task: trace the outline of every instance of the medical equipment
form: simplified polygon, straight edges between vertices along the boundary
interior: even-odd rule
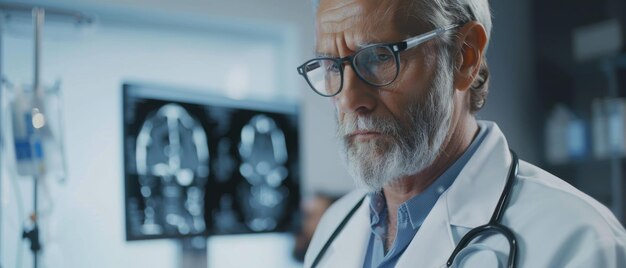
[[[482,235],[495,233],[505,236],[509,244],[509,254],[507,268],[516,268],[517,248],[518,244],[514,233],[507,227],[500,222],[508,203],[515,177],[518,173],[519,161],[516,153],[512,150],[509,151],[512,157],[512,163],[508,175],[506,183],[492,216],[490,220],[487,224],[479,226],[471,230],[466,234],[462,238],[453,251],[447,261],[446,266],[450,267],[453,265],[455,258],[459,253],[463,249],[474,239]],[[311,267],[316,267],[332,243],[364,201],[364,195],[348,213],[333,232],[313,261]],[[410,254],[406,252],[404,254]]]
[[[62,99],[60,85],[58,81],[54,86],[43,88],[39,94],[28,85],[14,86],[7,86],[3,93],[3,109],[8,112],[5,118],[7,123],[2,131],[5,144],[10,145],[4,148],[7,157],[6,162],[13,167],[13,176],[52,178],[62,182],[66,179],[67,171],[63,134],[62,109]]]
[[[3,25],[12,18],[27,16],[32,19],[34,31],[34,54],[33,83],[29,86],[14,87],[9,86],[4,90],[6,82],[0,65],[0,89],[2,89],[2,112],[0,116],[2,123],[2,147],[4,162],[15,169],[7,168],[13,180],[19,176],[27,176],[33,179],[33,211],[30,217],[29,225],[23,227],[22,238],[29,240],[31,250],[33,254],[33,267],[38,267],[41,248],[40,233],[40,227],[41,215],[39,209],[39,191],[40,185],[46,177],[55,177],[62,182],[66,177],[66,160],[63,141],[62,110],[61,98],[58,82],[53,88],[45,88],[41,82],[41,61],[42,35],[45,19],[46,11],[41,7],[19,4],[0,4],[0,25]],[[46,12],[53,17],[75,19],[81,21],[86,17],[79,13],[66,11],[58,9],[53,9]],[[0,26],[0,35],[2,35],[5,28]],[[17,262],[21,261],[21,256],[17,256]]]

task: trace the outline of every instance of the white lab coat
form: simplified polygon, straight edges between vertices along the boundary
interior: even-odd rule
[[[538,268],[549,267],[626,268],[626,231],[606,207],[560,179],[535,166],[520,160],[519,170],[508,206],[505,212],[502,223],[507,226],[515,233],[518,243],[518,267]],[[487,135],[475,153],[460,173],[453,184],[441,195],[419,230],[397,263],[397,267],[443,267],[461,237],[471,229],[488,222],[504,187],[512,159],[504,136],[494,122],[479,121],[480,128],[489,127]],[[362,204],[330,246],[321,261],[318,267],[362,267],[370,234],[369,197]],[[504,237],[496,234],[471,245],[461,252],[455,261],[458,267],[506,267],[509,245]],[[315,233],[305,258],[305,267],[310,267],[314,259],[337,226],[365,193],[363,190],[356,190],[335,203],[324,215]]]

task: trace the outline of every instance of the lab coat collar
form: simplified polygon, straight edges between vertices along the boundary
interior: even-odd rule
[[[330,246],[324,255],[324,258],[319,262],[319,267],[363,267],[364,257],[370,236],[370,226],[369,209],[370,197],[366,196],[363,203],[352,216],[348,222]],[[363,192],[360,196],[366,195]],[[319,254],[319,250],[315,251]]]
[[[452,230],[453,226],[469,228],[475,228],[488,222],[496,205],[507,178],[509,165],[511,159],[504,136],[496,124],[491,122],[479,121],[479,126],[488,128],[486,136],[475,153],[462,170],[454,182],[447,191],[443,193],[398,262],[396,267],[414,267],[417,263],[421,267],[444,267],[447,259],[453,251],[457,241],[453,239]]]
[[[448,215],[450,224],[456,226],[470,228],[474,228],[487,223],[490,219],[497,204],[499,198],[504,188],[509,172],[510,164],[512,160],[507,142],[503,134],[499,128],[495,123],[486,121],[479,121],[479,126],[482,128],[486,127],[488,133],[482,143],[460,173],[445,195],[448,211]]]

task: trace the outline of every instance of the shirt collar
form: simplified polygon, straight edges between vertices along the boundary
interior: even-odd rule
[[[372,227],[379,224],[380,220],[382,220],[386,214],[386,201],[384,195],[381,190],[377,192],[372,192],[368,193],[370,200],[370,218]]]

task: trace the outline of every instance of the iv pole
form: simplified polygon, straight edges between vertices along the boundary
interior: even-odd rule
[[[2,253],[1,255],[2,249],[1,245],[2,231],[2,199],[2,166],[1,164],[3,159],[0,157],[0,268],[2,268]],[[2,39],[4,15],[1,9],[0,11],[0,55],[2,55]],[[1,97],[4,84],[4,80],[2,68],[2,57],[0,57],[0,95]],[[5,128],[3,126],[2,114],[1,112],[3,99],[0,97],[0,131]],[[1,155],[4,150],[3,145],[4,147],[4,139],[2,133],[0,133],[0,155]]]
[[[42,7],[24,5],[10,4],[0,4],[0,91],[5,82],[2,70],[2,42],[3,26],[5,18],[3,11],[31,12],[34,26],[34,67],[33,84],[34,104],[36,110],[41,104],[38,100],[42,99],[44,93],[40,81],[41,52],[42,34],[45,18],[46,11]],[[41,244],[39,239],[38,216],[38,195],[39,181],[42,177],[36,174],[33,178],[33,212],[31,219],[33,224],[31,229],[23,232],[23,238],[28,239],[31,244],[30,248],[33,253],[33,267],[38,268],[39,252],[41,249]],[[57,16],[74,18],[78,24],[90,24],[93,20],[85,16],[81,13],[56,9],[49,9],[48,13]],[[39,173],[43,172],[41,163],[42,159],[36,160],[35,146],[31,143],[31,154],[36,163],[35,168],[39,169]],[[0,123],[4,123],[1,120],[2,114],[0,110]],[[38,135],[36,130],[34,135]]]
[[[32,10],[34,29],[34,63],[33,88],[34,108],[33,110],[38,108],[40,104],[37,102],[44,93],[40,84],[40,63],[41,41],[41,34],[44,22],[45,12],[42,8],[35,7]],[[33,213],[31,216],[32,223],[33,225],[31,230],[23,232],[23,238],[30,240],[31,244],[30,248],[33,254],[33,267],[36,268],[38,267],[39,252],[41,248],[41,244],[39,239],[38,216],[38,186],[41,176],[37,175],[33,175]],[[41,159],[37,160],[35,145],[31,143],[31,155],[36,164],[35,168],[40,170],[38,173],[44,172],[41,169]],[[38,135],[37,130],[35,130],[35,135]]]

